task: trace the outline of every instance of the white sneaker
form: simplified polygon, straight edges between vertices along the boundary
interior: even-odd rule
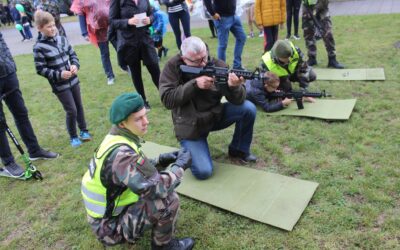
[[[262,32],[260,32],[258,36],[259,37],[264,37],[264,33]]]
[[[114,78],[108,78],[107,84],[109,85],[113,85],[114,83]]]
[[[296,35],[293,35],[293,39],[298,40],[300,40],[300,37]]]

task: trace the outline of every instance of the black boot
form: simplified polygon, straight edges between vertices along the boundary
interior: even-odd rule
[[[152,241],[151,247],[152,245],[152,250],[191,250],[193,247],[195,243],[194,239],[192,238],[183,238],[181,239],[172,239],[169,243],[165,245],[159,246],[155,245]]]
[[[344,65],[340,64],[336,59],[336,56],[333,56],[329,57],[328,67],[333,68],[340,69],[344,69]]]
[[[307,62],[308,65],[311,66],[317,65],[317,61],[315,56],[309,56],[309,58]]]

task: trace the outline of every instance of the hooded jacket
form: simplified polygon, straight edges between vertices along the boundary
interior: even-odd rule
[[[286,21],[286,0],[272,0],[268,1],[262,0],[256,0],[255,3],[255,18],[257,25],[261,25],[265,27],[273,26],[277,25],[282,24]]]

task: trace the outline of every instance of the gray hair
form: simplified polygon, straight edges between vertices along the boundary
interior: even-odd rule
[[[187,38],[182,42],[181,46],[181,50],[182,56],[187,56],[189,52],[191,52],[195,54],[197,54],[207,49],[205,43],[198,37],[192,36]]]

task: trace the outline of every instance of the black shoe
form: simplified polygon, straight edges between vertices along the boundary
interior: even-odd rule
[[[15,178],[22,177],[24,174],[24,169],[16,163],[14,162],[12,162],[8,164],[3,168],[4,171],[12,177],[17,177]]]
[[[49,151],[43,150],[45,149],[40,148],[38,151],[30,155],[29,158],[32,162],[33,161],[40,159],[53,159],[58,157],[59,155],[60,154]]]
[[[164,48],[163,52],[164,56],[165,57],[166,57],[169,49],[165,47]]]
[[[228,153],[230,157],[234,158],[238,158],[241,162],[245,164],[258,161],[256,156],[249,153],[250,154],[244,154],[246,153],[237,150],[229,149]]]
[[[149,110],[150,112],[151,108],[150,104],[146,101],[144,102],[144,106],[148,112]]]
[[[340,64],[336,59],[336,56],[332,56],[334,57],[330,57],[329,60],[327,67],[328,65],[328,69],[329,68],[344,69],[344,65]]]
[[[181,239],[172,239],[169,243],[165,245],[159,246],[155,245],[152,241],[152,250],[191,250],[193,247],[195,243],[194,239],[192,238],[183,238]]]
[[[312,66],[317,65],[317,61],[315,57],[309,57],[309,59],[307,61],[308,66]]]

